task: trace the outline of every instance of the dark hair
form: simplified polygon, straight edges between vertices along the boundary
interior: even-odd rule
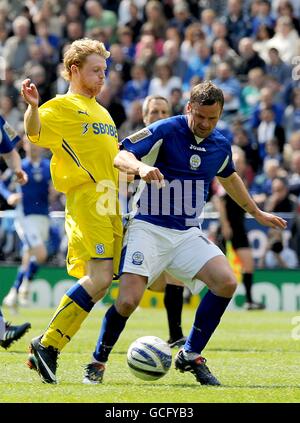
[[[212,105],[216,103],[220,104],[221,108],[223,108],[224,102],[224,96],[222,90],[215,85],[210,81],[205,81],[201,83],[194,86],[191,92],[190,99],[190,103],[194,102],[203,105]]]

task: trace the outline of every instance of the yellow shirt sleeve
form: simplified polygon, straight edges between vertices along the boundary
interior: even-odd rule
[[[41,125],[40,133],[37,135],[28,137],[31,142],[43,147],[52,149],[57,147],[61,145],[63,137],[63,125],[61,117],[62,113],[60,108],[54,98],[40,106],[39,110],[39,114]]]

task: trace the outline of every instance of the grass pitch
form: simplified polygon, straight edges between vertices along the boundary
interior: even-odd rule
[[[168,336],[165,310],[157,309],[139,309],[132,315],[111,356],[102,385],[87,386],[82,384],[83,366],[89,362],[97,339],[101,322],[105,309],[97,309],[92,311],[76,336],[60,356],[57,374],[59,381],[59,385],[48,385],[42,384],[37,374],[26,367],[27,346],[31,338],[40,334],[48,324],[53,310],[22,309],[18,316],[9,316],[9,312],[5,310],[6,319],[11,317],[14,324],[30,321],[33,328],[7,351],[1,349],[0,372],[0,403],[275,403],[300,403],[300,368],[299,363],[300,341],[292,339],[292,318],[298,313],[256,311],[246,312],[227,312],[203,354],[207,358],[208,366],[221,382],[222,387],[204,387],[198,384],[191,373],[180,374],[172,367],[166,376],[156,382],[144,382],[132,376],[126,363],[126,354],[128,346],[138,337],[146,335],[154,335],[166,340]],[[194,311],[184,308],[183,317],[183,327],[186,335],[193,321]]]

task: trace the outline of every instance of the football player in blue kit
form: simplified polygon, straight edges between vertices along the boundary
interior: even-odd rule
[[[128,225],[124,239],[120,269],[121,274],[119,292],[115,304],[110,307],[104,317],[100,334],[90,366],[94,366],[93,383],[101,383],[109,355],[124,328],[128,318],[138,305],[146,288],[150,286],[162,272],[166,271],[176,278],[182,281],[194,292],[204,283],[208,289],[196,311],[193,325],[186,341],[175,357],[175,368],[182,372],[191,372],[199,383],[206,385],[221,385],[218,380],[210,371],[206,364],[206,360],[201,354],[218,325],[235,291],[237,284],[235,276],[226,258],[220,249],[204,235],[201,229],[201,216],[211,182],[216,175],[227,192],[240,206],[254,217],[260,224],[275,228],[285,229],[286,220],[260,210],[250,196],[244,184],[234,169],[230,143],[215,127],[222,113],[224,99],[222,90],[209,81],[205,81],[193,88],[186,108],[187,114],[160,120],[124,139],[121,144],[121,150],[116,157],[114,163],[119,170],[139,176],[142,180],[133,200],[132,218]]]
[[[22,262],[13,285],[3,301],[3,305],[15,309],[17,305],[26,306],[30,305],[30,283],[37,272],[40,264],[44,263],[47,258],[47,250],[46,243],[48,239],[50,223],[49,214],[49,193],[51,186],[50,163],[49,159],[42,157],[43,150],[39,147],[31,144],[26,139],[23,144],[27,155],[22,161],[22,168],[28,176],[28,180],[27,184],[20,187],[20,201],[16,208],[15,228],[23,245]],[[9,190],[6,195],[8,197],[12,194]]]
[[[20,141],[20,137],[17,134],[3,118],[0,114],[0,154],[4,159],[7,165],[12,171],[18,183],[22,184],[26,184],[27,180],[28,180],[27,175],[21,168],[21,160],[19,155],[15,149],[16,144]],[[0,346],[6,349],[10,347],[12,343],[22,337],[30,328],[31,324],[27,322],[21,325],[14,326],[5,321],[0,308]]]

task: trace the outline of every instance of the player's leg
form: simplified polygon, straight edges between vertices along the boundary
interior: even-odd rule
[[[171,348],[176,347],[181,347],[184,343],[186,339],[183,334],[182,329],[182,319],[183,299],[183,295],[184,287],[183,283],[170,275],[166,272],[163,272],[156,281],[152,284],[150,289],[157,292],[164,292],[164,303],[167,313],[169,332],[169,337],[168,341],[167,341]]]
[[[119,287],[119,292],[115,304],[110,307],[104,316],[100,333],[94,353],[93,352],[91,363],[86,366],[83,381],[86,384],[95,384],[102,383],[105,368],[105,364],[108,360],[109,355],[123,330],[129,317],[137,307],[141,299],[146,288],[147,281],[148,277],[128,273],[124,273],[121,277]]]
[[[246,301],[244,307],[248,310],[262,310],[265,308],[264,304],[253,301],[252,292],[253,283],[254,263],[251,248],[243,247],[245,248],[237,248],[236,253],[241,262],[242,270],[242,281],[245,287]]]
[[[22,262],[17,272],[16,278],[10,290],[3,300],[3,305],[8,307],[16,311],[17,309],[18,297],[18,293],[23,281],[30,258],[30,253],[29,255],[28,246],[24,245],[22,258]]]
[[[201,354],[218,325],[222,316],[228,305],[236,288],[237,284],[234,274],[225,256],[218,247],[205,237],[203,233],[195,228],[194,230],[187,231],[187,240],[177,250],[170,268],[170,272],[186,282],[188,286],[192,287],[191,282],[198,280],[203,281],[209,289],[197,309],[192,329],[183,348],[177,355],[175,361],[176,368],[182,371],[192,371],[201,384],[214,385],[220,385],[219,381],[212,375],[205,364],[205,360]],[[192,277],[188,280],[189,275]]]
[[[104,296],[111,282],[113,275],[113,264],[112,260],[90,260],[87,265],[87,274],[68,290],[61,300],[43,336],[33,339],[31,343],[31,355],[29,358],[29,367],[36,367],[43,381],[47,383],[56,383],[56,377],[57,359],[60,352],[78,331],[82,323],[88,315],[95,303],[93,298],[99,298]],[[34,359],[32,364],[33,355]]]

